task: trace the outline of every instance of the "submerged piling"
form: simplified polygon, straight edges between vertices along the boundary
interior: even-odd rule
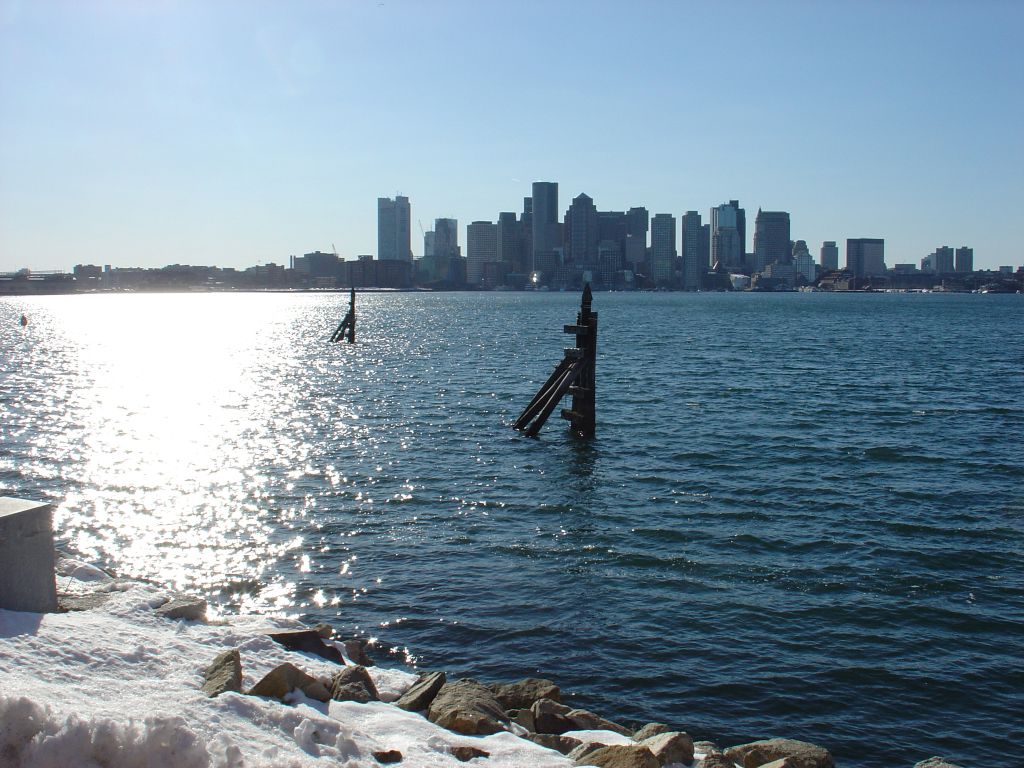
[[[597,320],[597,313],[592,311],[592,293],[588,282],[584,288],[576,324],[563,326],[564,333],[575,334],[576,347],[565,349],[563,358],[556,366],[554,371],[524,410],[513,426],[531,437],[535,437],[560,401],[567,394],[573,395],[570,409],[562,409],[560,416],[570,422],[570,431],[579,438],[590,438],[594,436],[596,427],[595,411]]]
[[[353,287],[350,293],[350,302],[348,312],[340,324],[335,330],[330,339],[330,343],[336,343],[345,339],[349,343],[355,343],[355,292]]]

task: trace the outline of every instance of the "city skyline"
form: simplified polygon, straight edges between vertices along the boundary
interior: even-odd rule
[[[467,3],[240,4],[19,3],[0,0],[0,68],[19,77],[0,78],[0,270],[69,268],[76,263],[251,265],[336,246],[346,258],[378,252],[377,199],[404,196],[411,201],[412,252],[422,256],[420,229],[439,218],[496,222],[500,211],[519,210],[535,179],[551,179],[561,186],[560,218],[573,197],[585,192],[600,210],[646,209],[674,216],[679,249],[682,217],[738,198],[747,209],[746,250],[751,251],[755,210],[790,212],[792,238],[805,240],[815,257],[823,241],[884,237],[887,263],[918,263],[941,246],[972,246],[975,270],[1022,264],[1024,252],[1009,221],[1024,205],[1024,68],[1014,32],[1024,23],[1024,7],[1011,2],[903,4],[732,4],[728,9],[689,4],[523,3],[515,9]],[[731,38],[727,56],[714,35],[727,20]],[[787,42],[766,55],[757,41],[766,37]]]

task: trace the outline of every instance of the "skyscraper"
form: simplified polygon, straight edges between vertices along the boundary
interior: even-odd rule
[[[645,248],[647,244],[647,237],[649,229],[650,216],[647,207],[631,207],[627,213],[627,236],[642,239]]]
[[[955,271],[959,273],[966,273],[973,272],[973,248],[963,246],[955,250]]]
[[[793,258],[792,243],[790,236],[790,218],[788,212],[781,212],[763,211],[759,209],[755,222],[754,248],[755,258],[754,270],[761,273],[767,265],[777,263],[781,265],[792,263]]]
[[[711,209],[711,260],[714,265],[721,265],[731,271],[742,269],[743,249],[740,233],[738,228],[739,216],[738,205],[732,205],[737,201],[733,201]]]
[[[935,272],[941,274],[945,274],[954,272],[955,263],[954,248],[947,246],[943,246],[936,249],[935,254]]]
[[[496,249],[497,247],[497,260],[506,263],[510,271],[518,271],[522,262],[521,247],[522,243],[521,226],[514,212],[501,212],[498,219]]]
[[[467,228],[466,282],[471,286],[479,286],[483,284],[485,264],[498,261],[497,241],[498,237],[498,225],[488,221],[474,221]]]
[[[874,238],[847,239],[846,260],[846,269],[858,277],[872,276],[884,274],[886,269],[884,261],[884,239]]]
[[[651,221],[651,256],[650,275],[653,280],[660,285],[667,285],[672,283],[674,279],[676,251],[676,218],[670,214],[656,214]]]
[[[378,260],[389,260],[412,261],[410,218],[410,205],[407,197],[397,196],[394,200],[387,198],[378,198]]]
[[[599,239],[598,224],[598,213],[592,199],[588,195],[581,193],[573,201],[565,216],[565,230],[567,250],[567,257],[576,265],[595,265],[597,261],[597,248]]]
[[[702,246],[703,227],[700,214],[696,211],[687,211],[682,218],[682,232],[681,241],[683,281],[683,289],[688,290],[699,290],[701,278],[708,268],[707,257]]]
[[[559,234],[558,191],[558,184],[553,182],[534,182],[532,186],[532,241],[533,269],[538,269],[537,264],[552,261],[555,251],[561,244]]]
[[[838,270],[839,251],[835,241],[824,241],[820,250],[820,264],[822,271],[826,272]]]

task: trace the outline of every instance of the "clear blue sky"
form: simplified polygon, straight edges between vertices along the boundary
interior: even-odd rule
[[[152,266],[181,263],[245,266],[335,246],[344,257],[376,252],[376,197],[403,193],[411,198],[413,221],[457,217],[463,244],[466,224],[520,208],[533,180],[559,181],[561,210],[584,191],[605,211],[639,205],[678,216],[736,198],[747,208],[749,250],[756,208],[790,211],[794,239],[806,239],[815,256],[822,241],[884,236],[887,262],[917,262],[939,245],[974,246],[976,268],[1024,263],[1020,226],[1024,204],[1024,1],[884,2],[518,2],[394,0],[311,2],[0,0],[0,269],[68,269],[76,263]],[[422,253],[422,241],[413,223],[413,252]]]

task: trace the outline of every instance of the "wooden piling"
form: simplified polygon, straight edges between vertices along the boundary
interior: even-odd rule
[[[342,341],[344,338],[349,343],[355,343],[355,292],[353,287],[350,293],[350,301],[349,310],[345,317],[336,329],[330,338],[330,342],[335,343]]]
[[[565,350],[563,359],[559,362],[554,371],[513,425],[515,429],[525,432],[528,436],[535,437],[560,401],[567,393],[572,395],[572,408],[561,410],[561,416],[570,422],[570,431],[578,437],[589,438],[594,436],[596,423],[595,412],[597,313],[592,311],[592,293],[588,283],[584,288],[576,324],[564,326],[563,331],[576,335],[576,346]]]

